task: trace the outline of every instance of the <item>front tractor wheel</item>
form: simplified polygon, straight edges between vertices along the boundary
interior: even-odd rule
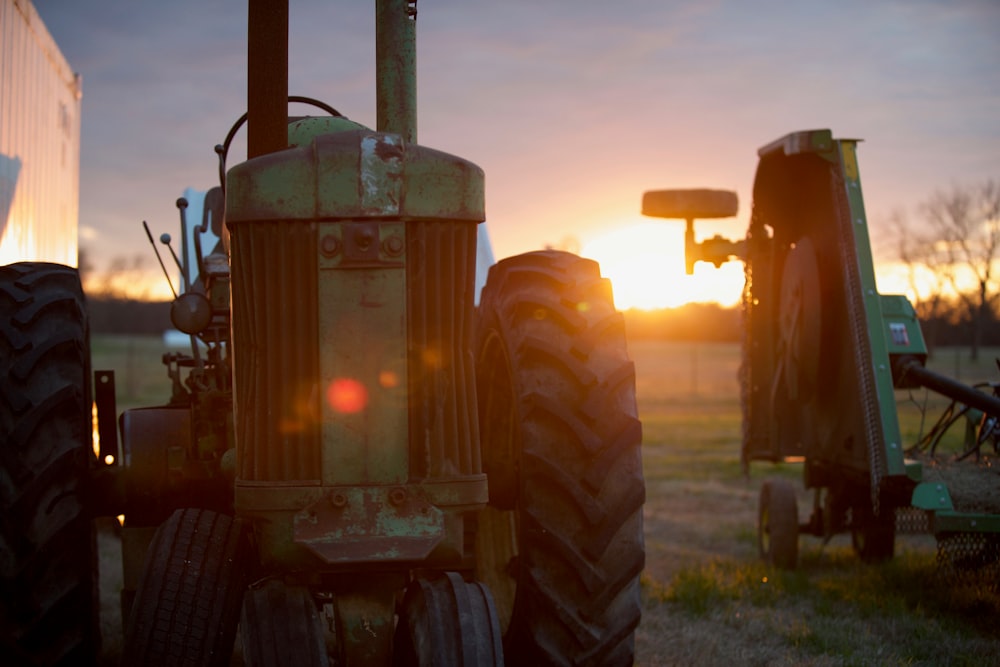
[[[544,251],[506,259],[493,267],[482,295],[477,342],[477,385],[484,466],[489,477],[490,505],[479,515],[476,537],[477,577],[488,585],[494,596],[504,636],[504,657],[509,664],[554,665],[632,665],[635,631],[640,619],[639,576],[645,562],[641,513],[645,495],[640,453],[641,429],[635,403],[634,367],[626,352],[623,317],[614,308],[609,281],[601,277],[597,263],[562,252]]]
[[[416,578],[408,588],[401,605],[399,621],[395,633],[393,664],[397,667],[501,667],[505,664],[498,620],[489,590],[479,582],[467,582],[457,573],[447,572],[434,576]]]
[[[241,522],[226,515],[203,509],[186,508],[177,510],[158,528],[147,552],[126,631],[122,664],[167,667],[186,665],[193,667],[223,667],[230,663],[243,597],[249,563],[249,546]]]
[[[294,665],[298,667],[329,667],[330,662],[327,651],[322,623],[318,609],[308,589],[303,586],[290,586],[278,579],[272,579],[246,592],[242,609],[240,631],[242,638],[244,664],[248,667],[276,667],[280,665]]]

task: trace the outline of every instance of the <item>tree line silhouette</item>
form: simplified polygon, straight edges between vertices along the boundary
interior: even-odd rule
[[[889,232],[888,242],[909,275],[911,296],[928,348],[966,346],[975,360],[981,346],[1000,346],[1000,180],[988,180],[982,184],[937,191],[916,207],[914,217],[901,208],[893,212],[884,228]],[[92,332],[100,334],[161,334],[170,328],[169,303],[149,301],[148,281],[145,277],[146,254],[114,258],[103,271],[96,271],[84,246],[80,251],[79,265],[88,299]],[[693,303],[678,307],[651,311],[631,310],[624,312],[627,337],[631,340],[734,342],[742,340],[740,307],[726,308],[714,303]]]
[[[623,312],[628,340],[659,340],[689,342],[739,342],[741,338],[741,311],[739,307],[723,307],[715,303],[691,303],[679,307],[654,310],[630,310]],[[91,332],[97,334],[142,335],[161,335],[172,327],[170,320],[170,302],[148,301],[92,290],[86,295]],[[928,310],[921,314],[921,327],[928,347],[973,347],[975,335],[980,338],[979,345],[995,347],[1000,345],[1000,318],[994,308],[983,314],[976,312],[980,319],[977,332],[971,321],[973,314],[962,301],[945,299],[938,303],[933,311]]]

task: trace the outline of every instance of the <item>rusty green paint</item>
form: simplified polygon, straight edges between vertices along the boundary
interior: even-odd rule
[[[364,130],[349,130],[315,137],[306,145],[262,156],[234,166],[227,175],[227,218],[241,221],[288,220],[328,220],[373,217],[480,222],[485,219],[483,171],[471,162],[439,151],[401,142],[396,136]],[[369,184],[380,174],[378,170],[391,167],[392,178],[388,192],[376,196]],[[390,195],[395,201],[388,206]],[[377,207],[379,196],[383,207]]]
[[[294,540],[314,553],[326,563],[391,562],[418,562],[425,559],[444,537],[444,514],[411,488],[401,486],[349,486],[332,488],[327,496],[297,513],[294,518]]]
[[[232,224],[275,222],[307,226],[315,251],[292,261],[314,262],[317,269],[317,317],[319,365],[315,401],[321,418],[321,467],[316,486],[300,483],[237,485],[236,503],[239,513],[255,518],[255,532],[265,564],[312,570],[323,563],[390,562],[461,558],[464,536],[461,513],[488,500],[484,475],[424,485],[427,480],[410,480],[406,286],[408,239],[415,225],[436,221],[477,223],[484,220],[484,174],[478,166],[455,156],[416,145],[414,21],[407,0],[379,0],[377,11],[381,41],[378,49],[378,132],[343,118],[320,117],[297,120],[288,126],[288,149],[262,155],[232,168],[227,175],[227,219]],[[354,600],[339,594],[338,632],[347,638],[346,651],[370,657],[386,650],[396,587],[385,588],[384,605],[367,581]],[[351,380],[364,389],[365,401],[360,410],[337,409],[328,392],[335,380]]]
[[[320,116],[316,117],[310,116],[288,123],[288,147],[306,146],[318,136],[348,131],[372,131],[361,124],[342,116]]]
[[[488,502],[489,497],[486,474],[479,474],[441,480],[421,480],[418,485],[419,493],[426,497],[437,506],[445,506],[461,510],[479,509]]]
[[[411,2],[407,0],[382,0],[376,4],[376,97],[377,127],[379,131],[397,134],[409,143],[417,141],[416,72],[416,47],[415,42],[416,20],[416,9],[414,0],[411,14]]]
[[[401,222],[350,221],[319,224],[319,311],[320,383],[322,396],[322,480],[324,485],[405,483],[409,472],[406,333],[405,225]]]

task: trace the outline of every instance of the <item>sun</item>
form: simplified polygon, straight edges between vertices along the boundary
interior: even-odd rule
[[[603,275],[612,281],[616,306],[621,310],[634,309],[651,310],[681,306],[687,303],[702,303],[715,302],[728,307],[738,303],[744,282],[743,262],[732,261],[717,269],[709,264],[697,263],[694,275],[686,275],[684,263],[684,229],[682,221],[641,221],[626,223],[585,243],[581,251],[582,256],[599,261]]]

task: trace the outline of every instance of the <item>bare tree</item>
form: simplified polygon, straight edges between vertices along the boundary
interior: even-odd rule
[[[938,262],[933,252],[934,243],[928,234],[915,231],[903,210],[896,210],[890,215],[889,224],[899,260],[905,266],[907,273],[907,280],[913,300],[913,305],[918,317],[924,324],[924,337],[929,350],[933,349],[937,341],[936,325],[948,307],[946,299],[946,282],[941,272],[935,270]]]
[[[137,254],[129,258],[121,255],[113,257],[106,268],[101,274],[94,291],[96,296],[124,300],[147,300],[149,295],[149,286],[144,279],[145,255]]]
[[[948,191],[937,191],[918,209],[926,226],[924,232],[901,230],[900,259],[912,267],[923,264],[934,278],[939,298],[946,283],[967,312],[971,327],[970,357],[978,360],[984,326],[993,315],[1000,296],[1000,281],[996,266],[1000,253],[1000,183],[991,180],[977,187],[968,188],[954,187]]]

